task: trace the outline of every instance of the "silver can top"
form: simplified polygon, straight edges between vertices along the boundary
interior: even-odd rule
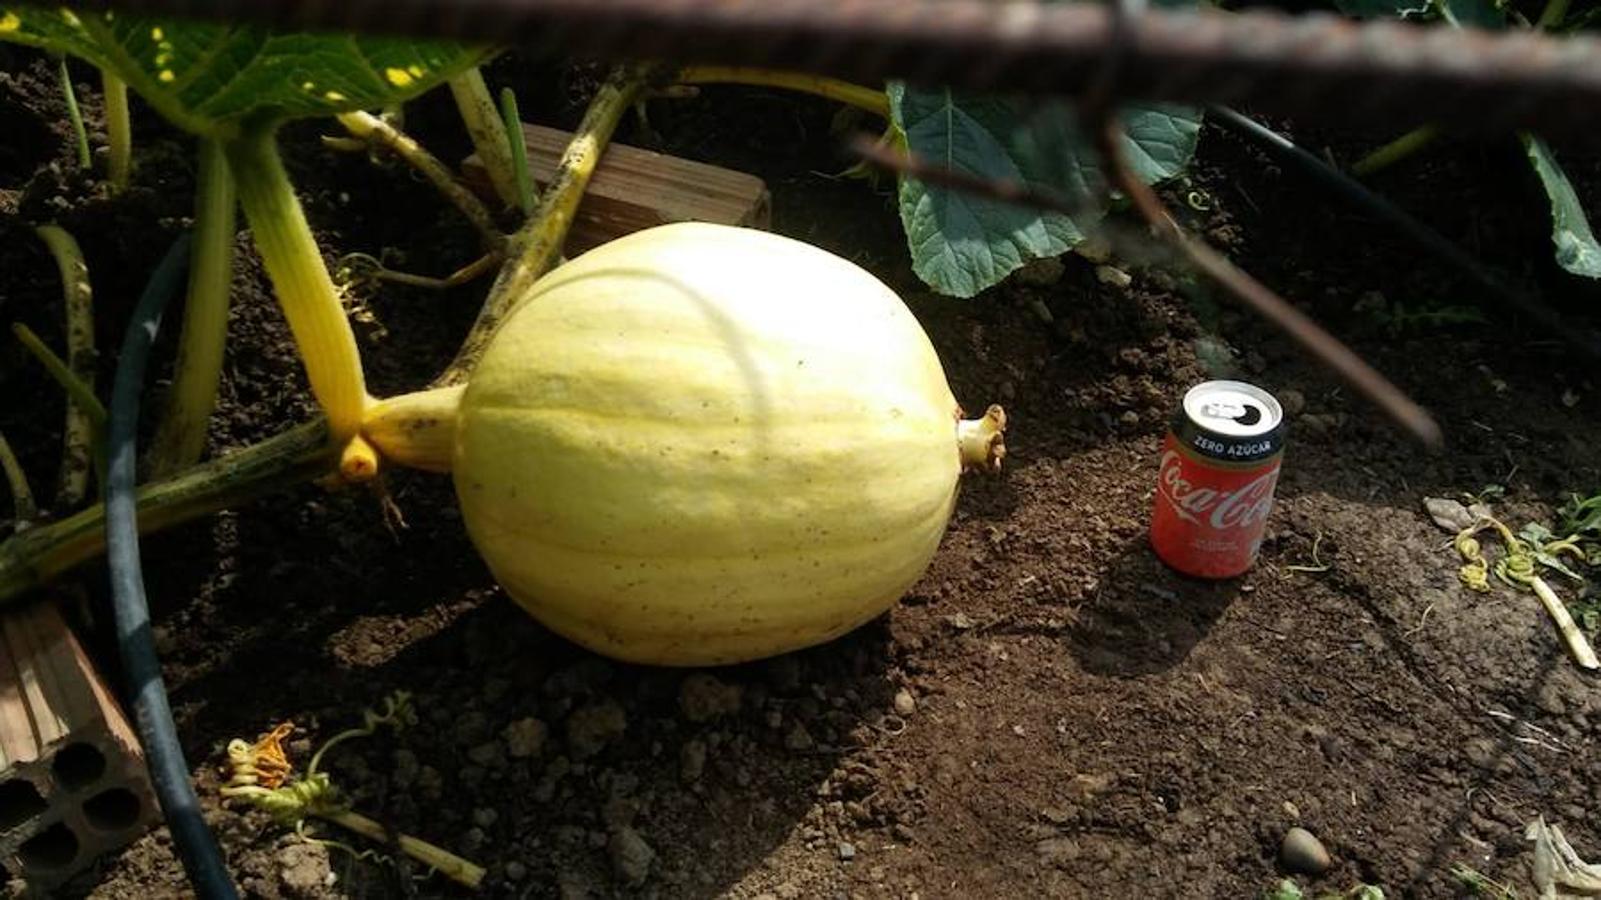
[[[1225,380],[1213,380],[1196,385],[1187,392],[1182,403],[1185,416],[1195,425],[1209,432],[1227,437],[1248,438],[1266,435],[1278,428],[1283,419],[1283,411],[1279,402],[1265,390],[1244,382]]]

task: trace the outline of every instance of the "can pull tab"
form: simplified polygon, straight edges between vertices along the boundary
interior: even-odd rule
[[[1254,425],[1262,419],[1262,412],[1256,405],[1247,403],[1233,403],[1222,401],[1216,401],[1203,405],[1203,412],[1207,417],[1231,420],[1246,426]]]

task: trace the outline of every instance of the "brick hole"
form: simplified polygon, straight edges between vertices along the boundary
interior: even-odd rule
[[[39,873],[52,872],[69,866],[77,857],[79,848],[78,838],[64,823],[58,822],[26,841],[18,848],[18,856],[27,871]]]
[[[139,821],[142,805],[138,797],[131,791],[125,788],[112,788],[94,795],[83,803],[82,811],[90,826],[101,832],[115,832],[129,828]]]
[[[0,785],[0,830],[11,830],[45,811],[47,804],[35,786],[30,782],[20,779],[13,779]]]
[[[52,769],[58,782],[69,790],[78,790],[88,786],[100,778],[107,768],[107,761],[103,753],[93,745],[85,743],[75,743],[67,746],[57,753],[52,762]]]

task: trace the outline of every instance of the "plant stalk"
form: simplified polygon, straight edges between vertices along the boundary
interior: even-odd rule
[[[73,373],[66,363],[23,323],[12,323],[13,334],[44,368],[67,396],[69,424],[74,416],[87,422],[87,442],[80,447],[65,440],[58,503],[66,510],[80,505],[87,492],[87,468],[78,454],[86,448],[88,465],[92,465],[100,484],[104,484],[106,461],[104,437],[108,417],[105,407],[94,393],[92,387]],[[82,480],[84,485],[71,484],[76,493],[68,492],[69,481]]]
[[[62,282],[65,313],[66,367],[77,383],[87,388],[89,397],[93,397],[96,363],[94,343],[93,296],[88,270],[80,247],[70,234],[57,225],[38,226],[36,232],[49,249],[57,265]],[[58,501],[62,508],[74,508],[82,503],[87,494],[89,472],[92,460],[96,458],[99,443],[90,416],[98,408],[100,424],[104,423],[104,409],[96,399],[91,405],[84,397],[75,397],[81,402],[68,404],[64,434],[64,448]]]
[[[435,388],[465,383],[502,319],[528,291],[536,281],[557,263],[578,207],[599,160],[619,122],[645,87],[648,71],[631,66],[616,69],[596,93],[564,153],[556,175],[544,193],[535,215],[512,237],[508,262],[503,266],[460,350],[445,371],[431,384]]]
[[[313,394],[327,417],[331,439],[341,447],[359,432],[368,397],[356,339],[321,253],[282,162],[272,131],[254,128],[226,145],[228,161],[250,229],[302,358]]]
[[[329,471],[335,458],[324,419],[303,424],[269,439],[191,469],[171,479],[144,485],[136,495],[140,533],[152,533],[306,481]],[[0,605],[82,563],[101,555],[105,547],[104,506],[98,503],[67,518],[28,529],[0,543]]]
[[[500,105],[503,122],[506,131],[516,185],[519,207],[525,218],[534,212],[536,199],[527,159],[527,148],[515,93],[511,88],[507,87],[500,92]]]
[[[490,212],[476,196],[459,182],[448,168],[416,141],[382,119],[361,110],[338,115],[338,121],[350,134],[370,145],[381,146],[393,153],[421,174],[460,211],[480,234],[487,249],[494,250],[504,247],[505,237],[496,225]]]
[[[317,814],[328,820],[383,846],[397,845],[401,851],[464,886],[475,889],[480,885],[485,873],[483,868],[435,845],[406,834],[394,834],[379,823],[358,813],[349,810]]]
[[[6,439],[0,433],[0,471],[8,485],[13,503],[13,529],[19,531],[26,528],[37,515],[37,507],[25,474]]]
[[[890,118],[889,101],[884,91],[844,81],[800,72],[733,66],[689,66],[678,71],[672,80],[682,84],[729,83],[780,88],[813,94],[847,104],[886,119]]]
[[[66,362],[54,352],[26,324],[12,323],[12,330],[15,337],[41,365],[68,397],[69,401],[88,419],[91,429],[103,427],[107,420],[107,411],[90,386],[73,373]]]
[[[86,170],[92,168],[92,158],[86,129],[72,82],[67,60],[64,55],[59,58],[59,76],[69,120],[74,135],[75,147],[80,168]]]
[[[230,291],[233,273],[237,199],[223,146],[213,139],[200,140],[195,236],[182,329],[178,346],[174,382],[150,449],[148,478],[164,478],[196,463],[204,452],[209,422],[215,407],[226,342]]]
[[[1412,130],[1369,153],[1351,166],[1351,171],[1355,176],[1364,177],[1372,175],[1405,159],[1431,144],[1439,137],[1439,129],[1432,125],[1426,125]]]
[[[457,414],[465,384],[405,394],[377,402],[370,410],[362,433],[386,459],[411,468],[444,473],[452,469]]]
[[[480,160],[488,173],[496,193],[507,207],[517,208],[519,204],[515,171],[507,132],[496,103],[489,91],[478,67],[472,67],[448,82],[459,112]]]
[[[1547,30],[1556,28],[1561,25],[1567,16],[1569,5],[1569,0],[1548,0],[1535,24],[1536,29]]]
[[[1531,586],[1547,612],[1559,629],[1569,653],[1580,667],[1589,670],[1601,669],[1601,661],[1582,632],[1572,618],[1566,607],[1542,578],[1535,575],[1530,582]]]
[[[126,190],[131,181],[132,153],[131,122],[127,86],[123,80],[106,70],[101,70],[108,145],[108,182],[113,193],[120,193]]]

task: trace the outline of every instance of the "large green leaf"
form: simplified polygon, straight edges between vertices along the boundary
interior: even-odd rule
[[[893,121],[914,155],[969,175],[1024,183],[1088,201],[1102,182],[1094,150],[1074,124],[1071,107],[945,90],[920,90],[893,83],[888,90]],[[1043,212],[925,183],[913,178],[901,179],[898,202],[915,273],[938,292],[968,298],[997,283],[1030,260],[1061,254],[1076,245],[1102,210],[1091,210],[1090,221],[1076,221],[1060,213]],[[1179,173],[1193,154],[1200,130],[1201,112],[1185,106],[1126,107],[1121,114],[1126,133],[1124,150],[1134,171],[1149,184]]]
[[[1542,139],[1527,134],[1523,139],[1528,156],[1547,194],[1551,207],[1556,260],[1561,267],[1573,274],[1601,279],[1601,251],[1572,184],[1557,162],[1553,153]]]
[[[70,53],[118,75],[175,125],[198,134],[225,138],[234,134],[245,120],[324,116],[357,109],[369,109],[410,99],[484,59],[486,50],[448,42],[273,31],[250,25],[215,24],[112,12],[75,12],[67,8],[0,4],[0,39]]]

